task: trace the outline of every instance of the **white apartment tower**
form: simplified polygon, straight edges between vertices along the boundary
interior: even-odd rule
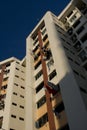
[[[27,44],[26,61],[26,126],[25,130],[83,130],[87,130],[87,44],[87,26],[86,28],[87,22],[87,6],[86,1],[78,0],[72,0],[64,10],[58,17],[48,11],[40,21],[34,29],[26,39]]]
[[[24,130],[25,128],[25,60],[20,61],[17,59],[13,57],[11,58],[10,58],[1,62],[0,63],[0,130]]]

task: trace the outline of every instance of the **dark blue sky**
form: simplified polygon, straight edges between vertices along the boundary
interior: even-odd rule
[[[0,61],[1,61],[13,56],[18,58],[21,59],[25,56],[26,50],[26,38],[30,33],[36,25],[38,22],[48,10],[52,11],[54,14],[58,15],[69,2],[71,0],[0,0],[0,46],[1,44],[0,51]]]

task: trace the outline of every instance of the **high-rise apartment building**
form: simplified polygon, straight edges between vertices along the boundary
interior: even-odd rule
[[[26,40],[27,44],[26,45],[26,57],[21,61],[13,57],[6,60],[0,62],[0,130],[87,130],[87,0],[72,0],[62,12],[59,16],[56,16],[52,13],[48,11],[43,17],[34,29],[29,35]]]
[[[30,129],[33,130],[75,130],[87,130],[87,71],[87,33],[87,6],[86,1],[78,0],[79,1],[72,0],[64,10],[57,18],[52,12],[47,12],[27,38],[26,67],[26,130]]]
[[[80,58],[82,62],[81,66],[82,65],[87,71],[87,1],[85,0],[76,0],[78,1],[72,0],[68,5],[62,12],[58,17],[58,18],[64,25],[66,30],[68,30],[68,32],[69,36],[73,43],[73,45],[72,45],[76,50],[77,54]]]
[[[1,62],[0,63],[0,130],[24,130],[25,128],[25,59],[24,59],[21,61],[13,57],[11,58],[10,58]]]

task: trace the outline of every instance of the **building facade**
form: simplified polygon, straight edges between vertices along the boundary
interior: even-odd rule
[[[26,40],[26,57],[21,61],[13,57],[6,60],[0,62],[0,130],[87,130],[87,0],[72,0],[62,12],[59,16],[55,16],[52,12],[48,11],[29,35]]]
[[[30,129],[33,130],[39,129],[40,130],[82,130],[82,129],[86,130],[87,128],[87,122],[86,124],[87,118],[87,73],[86,64],[87,60],[86,55],[87,51],[86,50],[86,37],[87,29],[86,25],[87,19],[86,15],[87,15],[86,9],[87,9],[85,1],[80,1],[78,0],[77,2],[73,1],[71,1],[67,7],[64,10],[58,17],[48,11],[27,38],[26,42],[27,40],[26,65],[26,113],[30,114],[26,116],[26,130]],[[83,4],[86,8],[85,11],[81,12],[81,6],[83,6]],[[82,28],[84,24],[84,31]],[[77,21],[83,21],[78,24],[79,22]],[[64,18],[66,20],[63,22]]]
[[[25,65],[24,61],[20,61],[17,59],[13,57],[11,58],[10,58],[1,62],[0,63],[0,130],[24,130],[25,128]]]

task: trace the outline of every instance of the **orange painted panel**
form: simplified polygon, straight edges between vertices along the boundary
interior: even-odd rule
[[[38,109],[37,108],[36,115],[36,120],[38,120],[41,116],[42,118],[42,114],[43,115],[47,112],[47,108],[46,103],[43,105]]]

